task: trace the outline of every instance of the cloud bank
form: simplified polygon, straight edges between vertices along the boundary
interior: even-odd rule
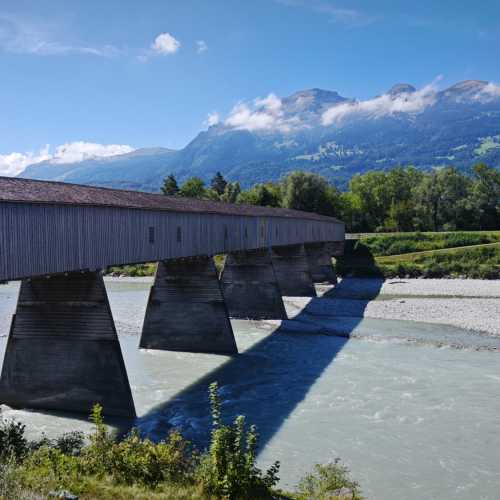
[[[359,101],[352,101],[333,106],[328,109],[322,114],[321,121],[323,125],[328,126],[334,124],[341,124],[345,119],[357,116],[370,116],[377,118],[393,115],[399,113],[406,113],[415,114],[423,112],[426,108],[436,103],[437,93],[435,81],[419,90],[412,92],[403,92],[397,95],[385,94],[371,99]]]
[[[100,157],[108,157],[131,152],[135,149],[130,146],[113,144],[107,145],[78,141],[61,145],[56,147],[53,153],[50,152],[50,146],[48,145],[36,152],[24,152],[26,153],[15,152],[3,155],[0,155],[0,175],[7,176],[14,176],[20,173],[29,165],[49,160],[52,164],[74,163],[88,159]]]
[[[283,132],[289,132],[301,125],[298,117],[288,117],[284,115],[282,101],[275,94],[271,93],[266,98],[257,98],[251,103],[239,103],[233,108],[224,122],[226,126],[239,130],[258,131],[264,131],[277,130]]]
[[[476,95],[476,99],[481,100],[488,100],[495,99],[500,97],[500,85],[490,82],[477,94]]]

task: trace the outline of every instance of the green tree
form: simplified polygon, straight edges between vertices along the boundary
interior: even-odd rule
[[[246,191],[241,192],[237,198],[238,203],[272,207],[277,207],[281,206],[281,189],[279,185],[271,183],[264,184],[258,184]]]
[[[476,224],[479,229],[498,229],[500,226],[500,171],[483,164],[478,164],[473,167],[473,183],[470,190],[471,203],[474,208],[474,215]]]
[[[287,208],[308,211],[331,216],[340,215],[341,209],[341,194],[334,186],[330,185],[325,178],[317,174],[307,172],[295,171],[286,176],[282,182],[282,207]]]
[[[222,174],[218,171],[212,179],[210,185],[211,189],[217,193],[219,197],[222,197],[228,184]]]
[[[164,180],[163,184],[161,188],[161,192],[165,195],[170,196],[175,196],[179,194],[179,189],[176,178],[173,174],[169,174]]]
[[[236,201],[241,192],[241,188],[239,182],[227,182],[223,195],[221,197],[221,201],[228,203],[236,203]]]
[[[447,167],[425,175],[421,182],[415,189],[416,224],[418,230],[434,230],[432,231],[463,229],[471,228],[473,224],[472,209],[469,196],[472,181],[453,167]]]
[[[184,197],[188,197],[193,198],[202,199],[206,197],[207,193],[204,182],[198,177],[191,177],[183,183],[180,189],[179,194]]]

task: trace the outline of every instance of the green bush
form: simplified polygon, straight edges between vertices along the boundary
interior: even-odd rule
[[[190,452],[190,447],[188,442],[184,440],[178,432],[171,432],[166,440],[155,444],[148,439],[142,439],[135,428],[125,439],[111,448],[110,459],[110,472],[117,483],[128,484],[139,484],[155,489],[161,482],[178,483],[191,482],[193,475],[193,467],[195,459]]]
[[[363,500],[358,483],[351,479],[348,468],[341,464],[338,458],[335,462],[324,465],[316,464],[314,472],[305,476],[298,485],[297,500],[334,500],[339,497],[342,489],[350,490],[353,495],[348,497],[354,500]]]
[[[0,423],[0,462],[5,462],[10,460],[11,458],[16,461],[22,460],[28,452],[28,442],[25,436],[25,425],[9,420],[2,420]]]
[[[275,462],[264,474],[256,465],[256,452],[258,437],[255,426],[250,426],[249,430],[245,431],[245,417],[239,415],[232,425],[225,425],[222,420],[221,413],[221,406],[217,383],[212,383],[209,388],[212,422],[211,440],[208,452],[203,456],[199,467],[198,476],[207,494],[214,495],[219,498],[235,499],[242,498],[274,498],[271,489],[278,481],[279,462]]]
[[[103,421],[101,405],[95,405],[92,411],[91,418],[94,425],[94,431],[90,438],[90,445],[83,449],[81,463],[83,471],[88,474],[103,477],[109,474],[117,484],[139,484],[153,488],[163,482],[185,482],[191,480],[196,460],[196,456],[189,443],[176,431],[170,433],[167,439],[157,443],[141,438],[137,429],[132,429],[126,438],[118,442],[111,436]]]

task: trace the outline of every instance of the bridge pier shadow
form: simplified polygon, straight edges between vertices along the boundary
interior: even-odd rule
[[[184,435],[202,449],[208,444],[210,428],[208,385],[216,380],[221,390],[224,414],[229,421],[239,414],[247,415],[248,422],[258,425],[261,449],[268,443],[292,414],[327,368],[336,358],[349,340],[350,333],[360,322],[367,304],[376,297],[383,283],[382,279],[371,279],[370,294],[356,300],[357,317],[339,333],[321,323],[322,318],[331,323],[336,318],[329,311],[332,300],[348,298],[352,288],[348,277],[316,299],[304,298],[305,305],[292,319],[277,323],[274,331],[222,365],[200,378],[167,401],[158,405],[139,418],[137,423],[142,432],[155,440],[163,438],[172,427],[179,427]],[[253,329],[272,329],[273,322],[252,322],[242,321],[232,324],[237,336],[245,334],[240,331],[249,327]]]

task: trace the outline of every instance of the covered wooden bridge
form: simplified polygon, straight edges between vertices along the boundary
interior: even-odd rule
[[[134,416],[135,409],[119,344],[102,277],[102,271],[110,266],[157,261],[158,267],[148,304],[140,344],[141,348],[236,354],[237,350],[229,318],[286,319],[282,296],[311,296],[315,295],[314,282],[335,282],[336,278],[330,257],[343,253],[344,224],[334,218],[292,210],[228,204],[138,192],[32,180],[0,177],[0,281],[21,280],[19,300],[12,322],[0,382],[0,402],[11,406],[87,412],[94,403],[101,402],[108,414]],[[218,275],[212,259],[215,254],[226,254],[224,270]]]

